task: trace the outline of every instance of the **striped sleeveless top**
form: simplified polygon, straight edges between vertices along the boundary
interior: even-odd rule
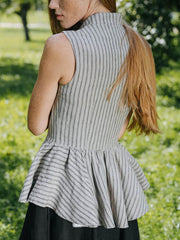
[[[75,58],[76,63],[75,72],[72,79],[68,84],[59,86],[55,100],[52,108],[47,135],[39,150],[33,160],[26,178],[18,201],[24,203],[31,202],[43,207],[50,207],[61,217],[71,222],[73,227],[93,227],[103,226],[106,228],[129,228],[128,221],[139,218],[147,212],[149,208],[144,192],[150,185],[142,169],[136,160],[118,140],[118,136],[121,128],[131,108],[125,105],[121,110],[118,110],[118,101],[126,80],[125,77],[113,92],[109,101],[106,100],[106,90],[115,79],[126,56],[129,47],[128,40],[123,27],[123,20],[120,13],[99,12],[92,15],[84,20],[78,29],[74,30],[64,30],[63,32],[71,43]]]

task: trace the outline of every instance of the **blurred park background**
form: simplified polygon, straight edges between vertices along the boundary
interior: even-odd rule
[[[135,0],[129,1],[117,1],[117,10],[129,24],[146,38],[151,45],[156,65],[157,81],[157,109],[159,117],[158,123],[162,133],[154,136],[136,136],[134,131],[125,133],[121,141],[135,158],[143,169],[151,186],[145,193],[150,209],[144,216],[138,219],[140,232],[141,240],[179,240],[180,225],[180,126],[179,122],[180,116],[180,7],[180,1],[174,0]],[[27,128],[27,110],[33,87],[37,78],[39,64],[45,41],[52,34],[49,23],[48,12],[48,3],[44,0],[0,0],[0,118],[0,232],[0,240],[17,240],[21,231],[28,204],[19,203],[18,199],[26,176],[33,158],[46,136],[47,132],[35,137]]]

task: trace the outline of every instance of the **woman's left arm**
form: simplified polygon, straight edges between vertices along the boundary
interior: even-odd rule
[[[55,99],[60,79],[62,79],[63,75],[63,69],[65,68],[66,48],[66,40],[62,34],[61,33],[50,36],[46,41],[41,59],[39,67],[38,77],[33,89],[29,105],[27,118],[28,120],[27,126],[30,131],[36,136],[42,134],[48,127],[49,116]]]

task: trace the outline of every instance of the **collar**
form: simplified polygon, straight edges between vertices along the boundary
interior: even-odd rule
[[[81,28],[87,25],[92,24],[114,24],[112,25],[117,24],[119,25],[124,23],[123,22],[122,15],[118,12],[99,12],[94,14],[93,14],[89,16],[83,21],[82,20]]]

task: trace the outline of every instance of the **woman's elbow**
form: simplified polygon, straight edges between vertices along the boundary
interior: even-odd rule
[[[38,126],[34,127],[29,124],[27,126],[28,129],[33,135],[38,136],[42,134],[46,131],[47,127],[46,128],[42,128],[42,126],[40,127],[36,127]]]

